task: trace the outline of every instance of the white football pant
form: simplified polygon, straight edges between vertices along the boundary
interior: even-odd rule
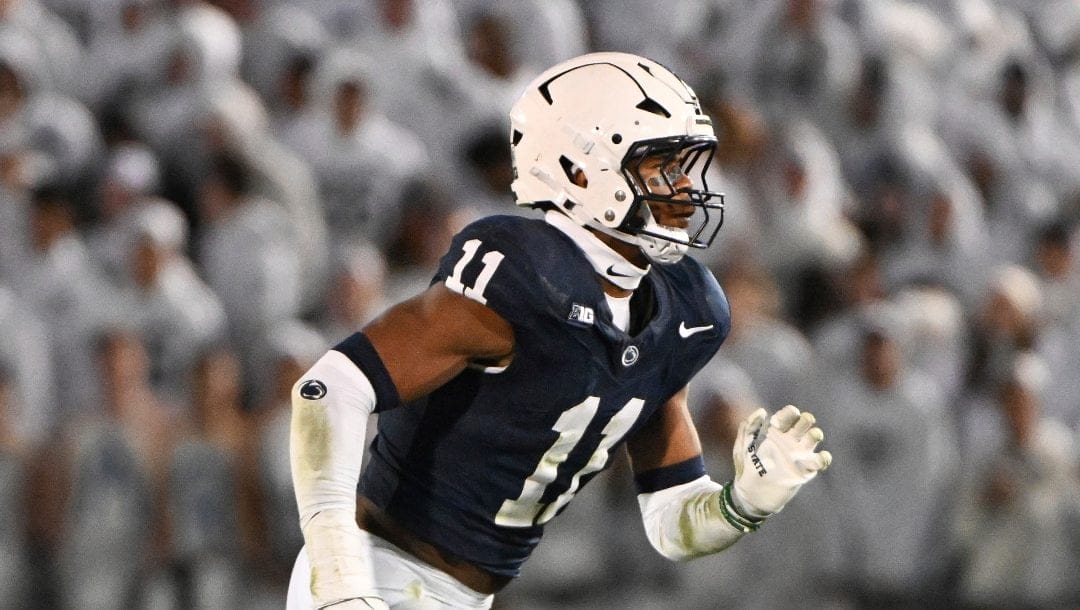
[[[363,530],[359,530],[365,545],[369,546],[378,593],[393,610],[436,610],[458,608],[487,610],[492,606],[493,596],[475,592],[449,575],[419,560],[386,541]],[[315,606],[310,591],[310,565],[306,551],[302,548],[294,565],[288,591],[287,610],[314,610]]]

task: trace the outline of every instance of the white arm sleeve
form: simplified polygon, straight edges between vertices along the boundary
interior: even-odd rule
[[[360,474],[368,417],[375,410],[376,398],[372,384],[361,370],[346,356],[336,351],[329,351],[293,386],[290,449],[292,475],[307,552],[311,563],[311,589],[317,607],[321,608],[351,599],[376,597],[370,562],[356,522],[356,489]]]
[[[666,558],[677,561],[685,560],[721,551],[741,538],[745,532],[730,524],[721,511],[722,486],[704,475],[692,481],[650,493],[638,494],[638,500],[647,536],[653,547]]]

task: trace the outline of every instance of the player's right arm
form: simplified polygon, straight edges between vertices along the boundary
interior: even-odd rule
[[[514,337],[510,324],[488,307],[449,289],[442,283],[437,283],[417,297],[399,304],[369,324],[363,331],[378,353],[401,399],[406,402],[424,396],[456,376],[471,362],[482,362],[500,366],[508,363],[514,347]]]
[[[437,282],[422,294],[394,306],[363,329],[325,354],[293,387],[290,450],[293,480],[307,552],[312,566],[311,589],[317,607],[385,607],[375,592],[369,560],[365,555],[355,519],[356,501],[355,491],[359,479],[368,415],[425,395],[459,374],[471,361],[505,364],[513,354],[514,338],[510,325],[490,308]]]

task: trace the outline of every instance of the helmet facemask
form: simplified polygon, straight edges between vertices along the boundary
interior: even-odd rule
[[[616,229],[620,233],[630,235],[651,259],[660,263],[675,262],[691,248],[706,248],[711,245],[723,223],[724,195],[708,189],[707,174],[717,144],[713,137],[678,136],[637,142],[628,151],[622,163],[622,173],[634,196],[634,201],[621,225]],[[660,206],[675,206],[669,210],[676,220],[665,227],[656,216],[667,216],[659,211]]]

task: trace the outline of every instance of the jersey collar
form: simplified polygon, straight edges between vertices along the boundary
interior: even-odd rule
[[[641,268],[636,266],[605,244],[591,232],[578,224],[562,213],[555,210],[550,210],[545,213],[545,221],[571,238],[584,253],[596,272],[616,286],[625,290],[636,290],[642,279],[651,269],[651,265]]]

